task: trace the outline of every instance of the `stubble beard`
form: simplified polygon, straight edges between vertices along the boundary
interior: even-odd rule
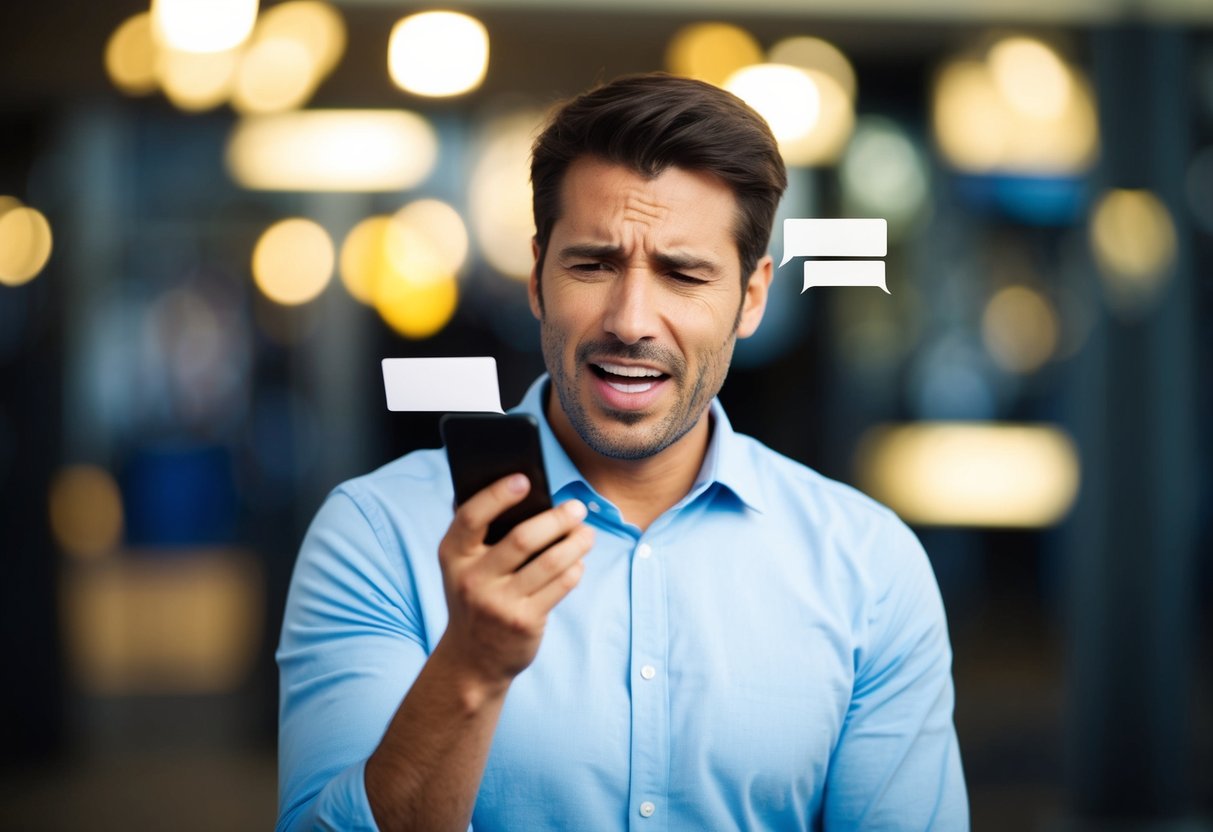
[[[706,356],[688,390],[686,360],[681,356],[662,348],[643,343],[629,345],[621,342],[588,342],[577,346],[573,375],[569,376],[563,363],[568,337],[547,324],[545,315],[540,321],[542,351],[561,407],[570,423],[585,444],[601,455],[619,460],[638,460],[654,456],[677,442],[697,424],[711,401],[723,386],[736,338],[731,333],[718,350]],[[676,385],[677,398],[669,413],[646,432],[628,431],[625,437],[617,437],[602,429],[589,414],[578,395],[584,384],[587,364],[591,357],[653,362],[669,370],[668,383]],[[637,425],[650,416],[645,412],[606,410],[606,418],[628,427]]]

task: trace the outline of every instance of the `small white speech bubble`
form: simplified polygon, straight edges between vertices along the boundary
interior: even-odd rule
[[[884,257],[887,253],[887,221],[881,218],[849,219],[796,218],[784,220],[784,254],[780,267],[798,256],[821,257]]]
[[[440,358],[387,358],[381,361],[388,409],[394,411],[502,412],[495,359],[491,357],[444,357]]]
[[[885,273],[885,262],[881,260],[809,260],[804,263],[804,273],[802,293],[815,286],[850,287],[879,287],[887,294],[891,294],[887,287]]]

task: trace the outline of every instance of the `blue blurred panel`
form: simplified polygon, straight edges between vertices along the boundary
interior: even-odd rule
[[[236,530],[238,503],[235,490],[230,451],[220,446],[182,444],[138,448],[130,457],[122,475],[122,489],[125,503],[127,544],[140,547],[173,547],[223,544],[231,542]]]
[[[1042,226],[1070,226],[1082,221],[1087,203],[1087,188],[1085,179],[1076,177],[994,174],[988,175],[958,175],[955,180],[957,192],[966,203],[984,213],[998,215],[1029,225]]]

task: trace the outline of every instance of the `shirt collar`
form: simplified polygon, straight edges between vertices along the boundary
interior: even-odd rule
[[[713,428],[707,452],[691,492],[699,492],[715,482],[728,490],[747,506],[760,512],[764,511],[766,503],[763,487],[750,460],[745,444],[745,436],[735,433],[720,401],[714,397],[709,407]],[[578,483],[586,489],[592,490],[554,435],[546,416],[544,405],[550,376],[544,373],[532,383],[521,401],[511,412],[527,413],[536,417],[540,427],[541,442],[549,485],[554,495],[569,486]]]

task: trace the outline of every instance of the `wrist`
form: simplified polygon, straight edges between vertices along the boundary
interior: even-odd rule
[[[455,693],[455,699],[467,716],[471,716],[481,712],[484,708],[500,704],[504,699],[513,677],[488,673],[476,662],[455,646],[445,635],[439,642],[429,660],[444,680],[444,686]]]

